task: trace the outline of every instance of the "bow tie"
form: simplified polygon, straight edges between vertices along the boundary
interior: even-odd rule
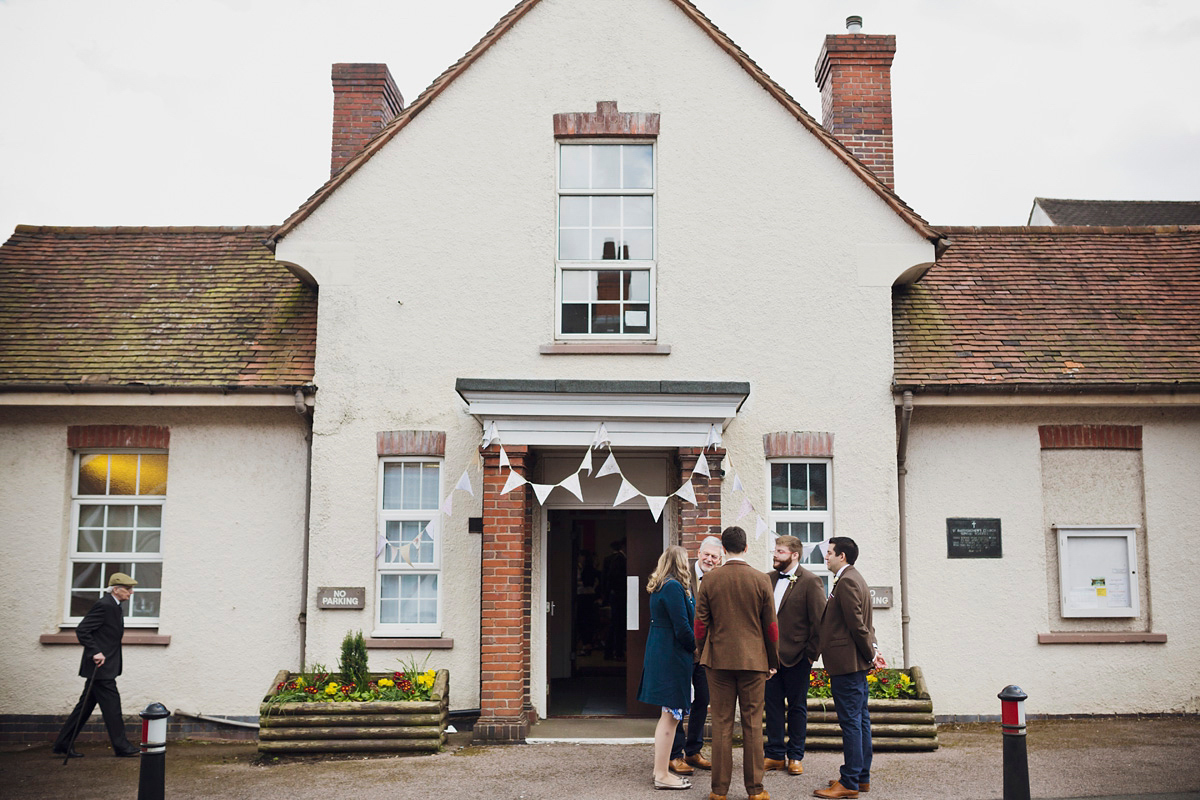
[[[777,571],[779,579],[790,579],[791,576],[787,573],[782,571]]]

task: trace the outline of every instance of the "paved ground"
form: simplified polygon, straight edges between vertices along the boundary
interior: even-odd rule
[[[650,746],[642,744],[533,744],[521,746],[472,747],[467,734],[456,734],[442,753],[424,756],[315,761],[295,760],[259,761],[253,744],[172,743],[168,751],[166,796],[172,800],[196,798],[282,800],[480,798],[502,800],[637,798],[706,800],[709,774],[700,772],[692,790],[675,794],[656,793],[650,786]],[[1033,721],[1027,738],[1033,798],[1130,797],[1139,800],[1177,800],[1200,797],[1200,718]],[[913,754],[877,753],[868,800],[994,800],[1002,797],[1001,736],[995,723],[942,728],[939,751]],[[114,759],[107,748],[94,743],[80,746],[87,756],[67,764],[51,757],[48,746],[6,746],[0,752],[0,797],[82,800],[137,797],[138,759]],[[841,755],[816,751],[805,758],[806,774],[798,777],[768,772],[766,787],[775,800],[806,797],[836,774]],[[736,781],[728,797],[737,800],[746,796]],[[735,751],[735,782],[740,773],[740,751]]]

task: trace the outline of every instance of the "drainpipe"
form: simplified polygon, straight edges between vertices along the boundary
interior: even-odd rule
[[[303,392],[297,388],[295,395],[295,410],[304,416],[307,428],[305,436],[306,458],[304,525],[302,555],[302,566],[300,604],[298,617],[299,629],[299,643],[300,671],[303,672],[306,664],[307,606],[309,570],[312,471],[313,416],[309,413]]]
[[[906,498],[907,451],[910,423],[913,410],[912,391],[904,391],[897,456],[898,482],[899,538],[900,580],[902,631],[902,652],[903,666],[906,670],[910,666],[909,615],[909,599],[907,575]]]

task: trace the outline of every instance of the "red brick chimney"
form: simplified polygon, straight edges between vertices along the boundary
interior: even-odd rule
[[[404,100],[395,83],[386,64],[360,64],[340,63],[332,65],[332,80],[334,95],[331,159],[331,176],[339,172],[363,147],[366,143],[404,108]]]
[[[847,19],[847,34],[827,35],[814,71],[822,96],[823,126],[841,142],[888,187],[894,189],[893,144],[890,69],[896,49],[894,35],[869,35],[861,33],[861,17],[852,16]]]

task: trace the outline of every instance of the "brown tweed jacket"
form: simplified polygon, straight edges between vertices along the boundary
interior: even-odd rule
[[[779,628],[779,657],[781,665],[791,667],[802,661],[814,662],[819,654],[819,637],[822,618],[826,604],[824,585],[818,577],[802,566],[798,566],[791,582],[784,594],[777,613]],[[770,573],[773,591],[780,579],[778,571]]]
[[[707,573],[699,589],[695,626],[701,664],[711,669],[767,672],[778,667],[778,625],[774,608],[773,590],[767,576],[742,560],[731,560]]]
[[[825,607],[820,630],[820,646],[825,668],[830,675],[839,675],[870,669],[874,658],[875,633],[873,627],[872,612],[869,589],[865,580],[854,566],[847,566],[836,582],[832,593]]]

